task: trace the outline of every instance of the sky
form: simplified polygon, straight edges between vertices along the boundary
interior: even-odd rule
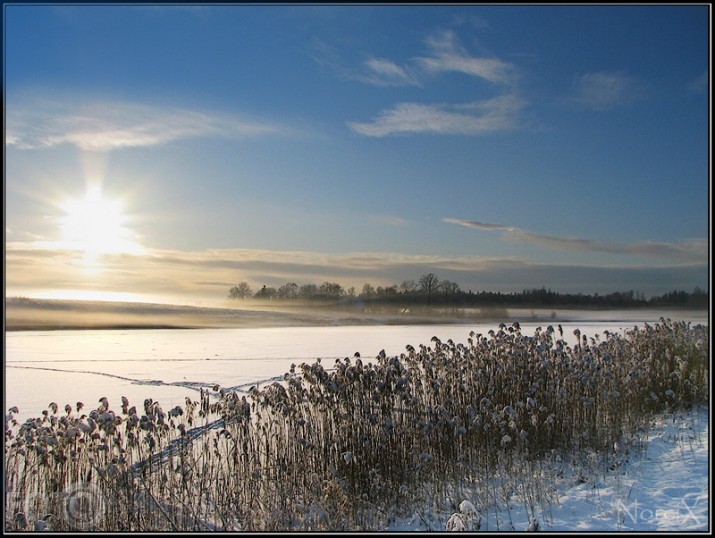
[[[709,261],[710,10],[708,5],[540,5],[329,5],[4,5],[5,171],[5,296],[128,299],[206,305],[225,301],[229,288],[244,280],[252,286],[337,282],[345,288],[397,284],[431,272],[466,289],[510,292],[545,287],[559,292],[606,293],[635,289],[649,297],[673,290],[708,289]]]

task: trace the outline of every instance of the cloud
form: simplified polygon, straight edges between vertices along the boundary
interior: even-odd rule
[[[636,80],[632,77],[622,72],[596,72],[584,74],[576,78],[573,85],[573,91],[570,101],[579,105],[599,111],[607,110],[624,105],[634,100],[637,95]]]
[[[703,74],[691,81],[691,82],[688,86],[689,91],[693,93],[700,94],[708,93],[707,92],[709,85],[709,74],[706,70]]]
[[[479,135],[493,132],[509,130],[517,127],[519,123],[518,117],[520,111],[525,105],[525,101],[514,95],[505,95],[486,100],[457,105],[448,105],[444,104],[430,105],[414,103],[400,103],[393,108],[381,112],[375,120],[368,123],[348,122],[348,126],[357,133],[373,137],[381,137],[397,134],[442,134]]]
[[[448,30],[432,36],[427,39],[427,44],[431,52],[430,56],[417,58],[416,60],[423,70],[429,73],[458,72],[481,78],[493,83],[508,84],[515,82],[517,75],[514,65],[493,57],[489,58],[471,56],[459,43],[456,34],[452,31]]]
[[[321,39],[316,37],[314,37],[305,49],[305,53],[313,59],[318,64],[329,69],[341,72],[343,69],[342,61],[339,53],[335,48]]]
[[[274,124],[245,120],[228,114],[114,101],[97,101],[80,105],[73,105],[66,102],[53,102],[46,101],[34,103],[30,106],[7,106],[6,143],[21,149],[45,148],[63,144],[71,144],[83,150],[98,151],[108,151],[125,148],[148,147],[164,144],[180,139],[210,136],[229,137],[255,136],[278,132],[280,128]]]
[[[343,78],[350,79],[377,86],[421,86],[426,78],[448,72],[457,72],[483,79],[496,84],[513,84],[518,78],[517,67],[496,57],[477,57],[470,55],[460,43],[455,33],[449,30],[427,37],[426,42],[429,54],[411,59],[407,65],[401,65],[390,59],[373,57],[364,62],[360,69],[350,68],[345,65],[336,49],[318,39],[314,39],[310,46],[309,55],[319,64],[330,69]]]
[[[420,84],[417,75],[408,68],[402,67],[398,65],[390,60],[381,58],[371,58],[365,62],[367,73],[354,77],[360,80],[367,83],[378,86],[419,86]]]
[[[513,84],[519,76],[514,65],[493,57],[476,57],[469,54],[459,42],[455,33],[449,29],[426,38],[429,55],[413,58],[408,65],[401,65],[389,59],[373,57],[364,62],[360,71],[346,68],[336,50],[320,40],[314,40],[310,53],[316,62],[331,69],[343,78],[355,80],[376,86],[422,86],[426,78],[446,72],[457,72],[483,79],[496,84]],[[498,96],[491,99],[461,104],[427,104],[404,102],[382,111],[372,122],[346,122],[350,129],[365,136],[380,137],[397,134],[442,134],[477,135],[517,128],[519,111],[526,105],[524,100],[512,94]]]
[[[490,266],[495,261],[488,258],[426,256],[379,252],[357,252],[340,254],[302,251],[276,251],[256,249],[217,249],[197,251],[147,250],[140,254],[103,255],[98,260],[104,270],[92,276],[82,270],[82,254],[57,248],[50,244],[10,242],[6,246],[6,275],[7,289],[46,289],[50,286],[60,289],[88,289],[100,287],[101,291],[147,293],[156,295],[181,294],[212,296],[218,300],[225,298],[228,288],[226,284],[247,281],[253,286],[279,286],[287,282],[320,284],[325,281],[340,282],[344,287],[361,286],[365,281],[378,285],[387,285],[407,279],[416,279],[422,274],[435,271],[465,273]]]
[[[665,259],[686,262],[702,262],[707,259],[708,251],[707,241],[703,239],[694,239],[678,242],[667,242],[645,241],[633,243],[620,243],[608,242],[576,237],[560,237],[528,231],[514,227],[453,218],[443,218],[444,222],[481,230],[506,232],[505,238],[509,240],[541,245],[546,247],[560,250],[586,252],[598,252]]]
[[[399,227],[403,227],[407,225],[407,221],[403,218],[397,216],[391,215],[372,215],[368,218],[373,222],[382,225],[394,226]]]
[[[477,221],[472,221],[460,219],[452,218],[443,218],[443,222],[461,225],[467,227],[483,230],[494,231],[513,231],[517,228],[502,225],[500,224],[485,223]]]
[[[479,29],[477,30],[485,29],[490,27],[488,20],[483,17],[477,15],[471,14],[466,14],[460,13],[453,16],[453,20],[456,25],[467,25],[474,29]]]
[[[366,84],[385,87],[396,86],[420,86],[419,73],[410,67],[403,67],[389,59],[372,57],[363,62],[361,66],[357,68],[347,66],[336,48],[317,38],[313,38],[306,52],[315,62],[336,74],[339,78],[347,80],[356,80]]]
[[[245,280],[256,290],[264,285],[277,287],[288,282],[307,283],[338,282],[345,288],[353,286],[359,289],[366,281],[374,285],[392,285],[433,271],[439,278],[457,282],[465,290],[515,291],[545,287],[564,292],[604,293],[632,289],[649,294],[659,294],[676,289],[708,288],[708,264],[696,264],[662,267],[613,267],[532,263],[515,257],[441,256],[413,255],[385,252],[326,253],[301,251],[279,251],[248,249],[222,249],[195,251],[147,250],[142,254],[103,255],[104,272],[90,275],[78,270],[81,266],[81,255],[64,250],[43,248],[35,244],[6,243],[6,292],[9,296],[49,290],[91,290],[103,292],[140,294],[180,303],[193,300],[209,301],[217,304],[225,301],[230,286]]]

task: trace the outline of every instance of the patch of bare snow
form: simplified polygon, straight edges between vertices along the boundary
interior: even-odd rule
[[[624,465],[595,480],[571,488],[563,492],[558,506],[552,508],[553,521],[544,525],[549,530],[568,531],[704,531],[709,530],[709,432],[708,409],[702,408],[692,412],[661,417],[649,431],[644,452],[627,461]]]
[[[669,531],[701,532],[710,530],[709,511],[709,408],[701,407],[692,411],[660,416],[644,435],[639,448],[621,449],[621,456],[615,463],[594,472],[578,485],[573,479],[564,479],[558,487],[558,503],[537,507],[535,521],[517,495],[511,498],[508,509],[489,510],[480,526],[482,531],[531,531],[537,523],[539,531],[573,532],[584,531],[648,532]],[[468,529],[463,514],[427,510],[417,511],[411,519],[395,521],[388,530],[402,532],[433,530],[477,530],[478,525]],[[461,506],[474,506],[468,498]]]

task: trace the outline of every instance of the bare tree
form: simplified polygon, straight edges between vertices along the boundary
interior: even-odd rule
[[[233,300],[240,299],[242,300],[252,296],[252,290],[248,283],[243,281],[236,286],[230,288],[228,297]]]
[[[327,281],[319,286],[318,291],[320,295],[327,299],[334,299],[342,297],[344,295],[344,291],[341,285],[337,283],[332,283]]]
[[[401,283],[399,287],[401,292],[407,294],[412,293],[416,291],[418,287],[417,283],[413,280],[406,280]]]
[[[263,285],[262,289],[257,292],[254,296],[255,299],[272,300],[277,294],[277,290],[273,287],[268,287],[265,285]]]
[[[292,282],[284,285],[278,288],[277,293],[278,299],[285,300],[293,300],[297,298],[299,293],[299,287],[296,283]]]
[[[376,290],[377,295],[382,296],[387,296],[396,295],[397,293],[398,286],[395,284],[386,287],[378,286]]]
[[[375,293],[375,289],[371,284],[367,283],[365,283],[362,289],[361,296],[365,297],[369,297],[374,295]]]
[[[419,279],[419,284],[422,291],[427,294],[428,304],[430,304],[432,295],[438,288],[439,284],[439,280],[434,273],[427,273],[429,274],[422,275]]]
[[[460,290],[460,286],[456,282],[445,280],[440,283],[439,287],[443,290],[446,303],[453,302],[457,294]]]
[[[306,300],[313,300],[318,293],[318,287],[314,284],[305,284],[300,286],[298,294],[301,299]]]

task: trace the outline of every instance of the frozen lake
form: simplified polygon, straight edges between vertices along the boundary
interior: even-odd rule
[[[122,395],[139,408],[146,397],[159,401],[164,409],[183,404],[187,396],[198,400],[200,387],[217,385],[245,392],[254,384],[267,382],[287,372],[292,363],[312,362],[319,357],[327,369],[331,369],[336,358],[351,357],[359,351],[364,361],[373,359],[383,348],[388,356],[403,354],[406,345],[429,345],[432,337],[466,343],[470,331],[485,333],[498,327],[498,323],[488,324],[250,328],[243,329],[47,331],[7,332],[5,336],[5,410],[12,406],[19,406],[19,419],[37,416],[53,401],[63,407],[81,400],[90,409],[96,408],[99,398],[106,396],[113,408],[119,409]],[[661,316],[698,323],[708,323],[707,312],[573,312],[561,322],[566,340],[573,344],[573,329],[578,328],[588,336],[601,335],[606,330],[618,332],[646,322],[655,324]],[[531,335],[537,326],[545,327],[551,322],[521,322],[522,334]]]

